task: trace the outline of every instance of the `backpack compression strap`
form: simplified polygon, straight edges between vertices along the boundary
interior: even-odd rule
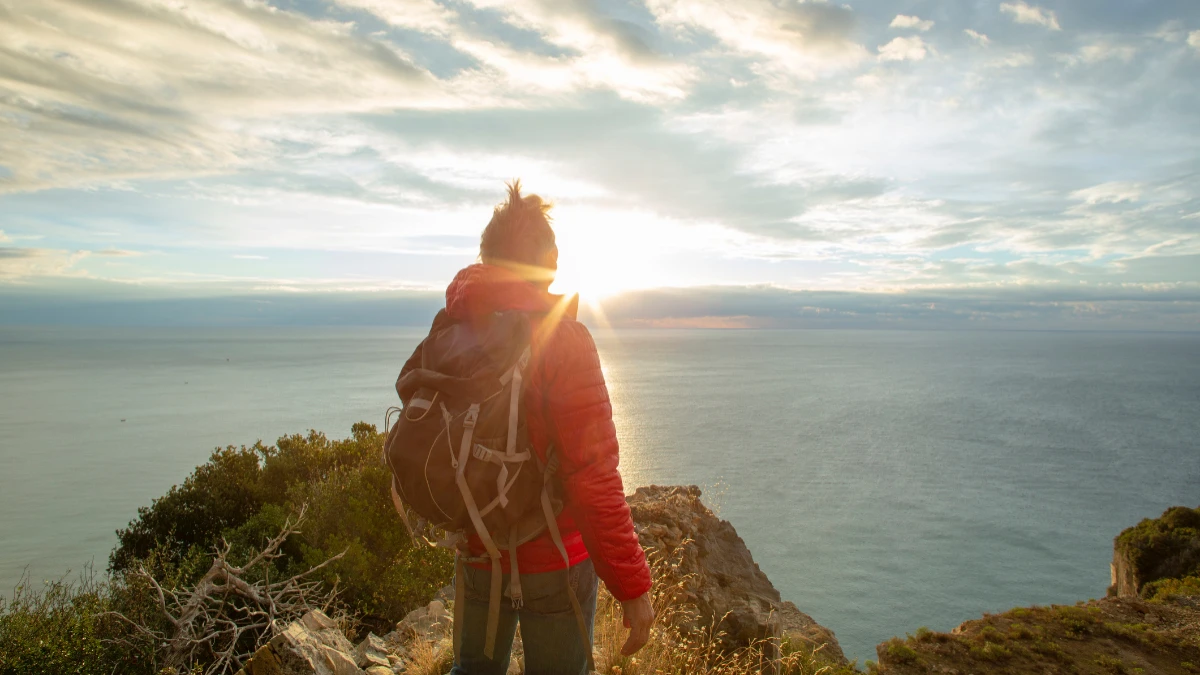
[[[478,419],[481,405],[475,402],[468,408],[463,421],[464,431],[459,451],[456,480],[473,526],[484,545],[490,559],[491,583],[484,653],[489,659],[493,658],[498,625],[503,576],[500,551],[483,521],[481,512],[472,494],[465,475],[466,466],[473,454],[474,429]],[[510,386],[511,390],[506,453],[499,462],[501,469],[497,480],[498,498],[488,505],[488,510],[495,507],[497,503],[502,507],[507,504],[507,492],[515,480],[509,483],[507,463],[528,460],[530,453],[522,453],[526,457],[521,457],[515,451],[522,388],[523,370],[530,359],[530,348],[526,347],[519,359],[500,379],[501,386]],[[516,539],[510,539],[510,593],[515,607],[519,607],[522,601],[518,567],[516,560]],[[456,620],[461,614],[461,609],[456,606]],[[484,453],[493,456],[499,453]]]
[[[502,570],[500,564],[500,552],[485,526],[465,476],[465,469],[471,455],[473,435],[481,404],[475,403],[469,407],[463,423],[464,431],[459,453],[456,481],[464,500],[473,525],[486,549],[491,562],[491,589],[484,652],[489,659],[493,657],[496,636],[498,625],[502,578]]]
[[[548,464],[544,469],[544,481],[540,499],[547,527],[553,542],[564,562],[568,594],[576,619],[579,632],[586,651],[588,673],[595,672],[595,667],[592,650],[592,642],[587,631],[585,618],[574,588],[570,584],[570,563],[557,521],[549,496],[549,483],[552,477],[557,471],[559,463],[552,445],[548,450]]]

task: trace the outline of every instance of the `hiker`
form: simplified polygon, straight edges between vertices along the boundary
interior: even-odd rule
[[[403,517],[401,502],[446,516],[443,520],[469,524],[456,542],[455,675],[506,674],[516,627],[520,623],[526,674],[578,674],[591,670],[591,647],[599,578],[621,606],[629,635],[621,652],[630,656],[646,644],[655,615],[650,601],[651,575],[631,519],[618,466],[618,443],[597,349],[586,327],[576,320],[577,299],[554,295],[548,290],[557,269],[558,251],[546,203],[535,195],[521,196],[519,180],[509,184],[507,201],[496,208],[481,237],[479,262],[462,269],[446,289],[446,306],[435,319],[429,335],[406,362],[396,385],[405,409],[393,433],[397,447],[424,433],[431,439],[417,444],[426,452],[409,471],[399,465],[412,450],[394,449],[391,434],[387,451],[394,475],[393,497]],[[468,376],[460,371],[487,353],[506,370]],[[471,393],[484,379],[500,389]],[[460,489],[437,487],[449,480],[452,471]],[[508,432],[484,432],[493,422]],[[511,356],[505,354],[504,342],[513,342]],[[525,498],[532,506],[513,506]]]

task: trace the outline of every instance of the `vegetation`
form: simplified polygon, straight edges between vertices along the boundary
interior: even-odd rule
[[[1155,610],[1163,613],[1156,626],[1143,622],[1148,605],[1137,600],[1110,599],[1063,606],[1020,608],[968,622],[952,633],[936,633],[923,628],[903,640],[895,638],[879,647],[880,662],[872,672],[881,675],[906,675],[910,673],[959,671],[1021,674],[1037,672],[1058,672],[1092,674],[1155,672],[1173,674],[1193,672],[1181,664],[1195,663],[1200,654],[1200,643],[1177,632],[1175,626],[1194,624],[1200,617],[1200,611],[1185,605],[1162,606]]]
[[[25,579],[8,600],[0,597],[0,675],[51,673],[158,675],[160,665],[180,664],[195,673],[220,666],[220,654],[246,654],[268,634],[262,629],[226,631],[221,641],[203,642],[179,632],[180,611],[200,597],[209,609],[211,629],[228,616],[252,616],[260,600],[231,602],[211,594],[212,581],[235,576],[249,589],[280,589],[272,601],[299,613],[310,598],[347,614],[347,626],[384,633],[410,610],[424,603],[453,576],[451,554],[413,541],[392,510],[388,472],[379,459],[384,438],[372,425],[358,423],[348,439],[331,441],[320,433],[286,436],[274,444],[219,448],[181,484],[139,511],[136,518],[119,531],[107,578],[86,572],[76,581],[56,580],[37,588]],[[1139,568],[1146,602],[1114,599],[1068,606],[1022,608],[969,623],[951,635],[922,629],[880,645],[879,663],[867,662],[867,672],[885,675],[967,666],[977,672],[1137,673],[1146,664],[1167,673],[1200,673],[1200,640],[1182,639],[1172,626],[1196,625],[1200,611],[1174,598],[1200,595],[1200,509],[1176,508],[1121,533],[1116,543]],[[678,601],[684,580],[668,561],[655,561],[655,605],[661,619],[649,644],[632,659],[618,654],[624,639],[619,605],[602,590],[596,622],[597,665],[600,672],[622,675],[673,673],[736,675],[769,671],[792,675],[849,675],[860,670],[831,662],[813,645],[766,640],[732,652],[720,648],[720,635],[688,633],[680,628],[695,608]],[[447,644],[415,644],[408,656],[413,672],[442,673],[449,667]],[[280,582],[303,574],[303,587]],[[1163,616],[1147,624],[1147,606]]]
[[[154,645],[141,638],[131,626],[108,613],[118,611],[153,624],[157,620],[153,613],[144,611],[152,608],[144,586],[121,584],[97,578],[88,570],[76,581],[58,580],[46,582],[42,588],[34,587],[27,578],[18,585],[10,599],[0,599],[0,673],[7,675],[40,675],[46,673],[73,673],[79,675],[110,675],[115,672],[137,675],[151,675]]]
[[[153,577],[176,584],[194,582],[208,570],[214,549],[222,538],[229,543],[234,561],[261,547],[282,528],[286,519],[307,504],[307,517],[303,531],[288,540],[270,572],[279,576],[298,574],[344,551],[343,557],[321,570],[318,579],[338,589],[339,597],[367,627],[386,628],[423,603],[452,578],[453,558],[447,551],[413,543],[404,527],[400,527],[389,496],[390,473],[380,460],[384,437],[373,425],[357,423],[348,439],[331,441],[318,432],[280,438],[275,445],[219,449],[184,482],[139,511],[137,518],[117,533],[119,542],[110,559],[110,570],[120,575],[150,563]]]
[[[350,438],[332,441],[319,433],[286,436],[270,447],[263,444],[218,449],[182,483],[138,513],[128,527],[118,531],[118,544],[110,556],[109,577],[99,579],[89,572],[77,581],[58,580],[38,588],[24,581],[8,600],[0,599],[0,673],[151,673],[157,646],[117,613],[161,634],[170,628],[153,591],[154,583],[169,591],[190,588],[207,573],[221,550],[231,566],[247,563],[302,510],[306,512],[303,527],[279,547],[276,557],[247,571],[249,583],[292,577],[342,554],[307,578],[335,595],[364,630],[385,631],[412,609],[424,603],[452,578],[452,554],[412,541],[394,513],[389,494],[389,473],[380,460],[384,437],[372,424],[354,424]]]
[[[1143,586],[1139,590],[1145,594],[1148,584],[1163,579],[1179,580],[1188,577],[1200,577],[1200,508],[1174,507],[1165,511],[1159,518],[1142,520],[1139,524],[1124,531],[1116,538],[1116,549],[1132,564],[1137,577]],[[1161,587],[1150,588],[1150,594],[1159,594]]]

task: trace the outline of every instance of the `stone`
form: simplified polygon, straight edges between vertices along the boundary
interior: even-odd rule
[[[412,611],[396,625],[396,632],[401,641],[420,638],[431,641],[436,641],[448,632],[452,623],[452,616],[441,601],[433,600],[426,606]],[[387,640],[390,644],[395,640]]]
[[[393,670],[389,667],[374,665],[366,669],[366,675],[394,675]]]
[[[366,638],[354,649],[354,656],[357,666],[364,669],[368,669],[372,666],[381,666],[389,668],[388,651],[383,639],[370,632]]]
[[[442,602],[444,607],[449,607],[453,603],[455,596],[455,590],[453,585],[448,585],[438,590],[433,599]]]
[[[847,662],[833,632],[818,623],[791,603],[783,601],[778,591],[754,561],[750,552],[731,524],[719,518],[700,501],[701,491],[697,486],[649,486],[640,488],[627,499],[641,543],[650,553],[677,564],[667,582],[676,584],[677,600],[694,604],[697,611],[693,619],[679,619],[693,624],[685,627],[699,630],[716,625],[717,632],[723,633],[722,646],[731,650],[746,646],[758,640],[785,639],[804,641],[821,650],[829,659],[841,663]]]
[[[245,675],[362,675],[362,671],[350,655],[355,649],[337,627],[336,622],[320,611],[314,610],[288,625],[286,629],[257,651],[239,672]]]

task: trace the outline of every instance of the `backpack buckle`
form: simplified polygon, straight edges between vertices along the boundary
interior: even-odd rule
[[[476,425],[480,408],[479,404],[472,404],[465,413],[465,417],[463,423],[463,427],[466,429],[473,429]]]

